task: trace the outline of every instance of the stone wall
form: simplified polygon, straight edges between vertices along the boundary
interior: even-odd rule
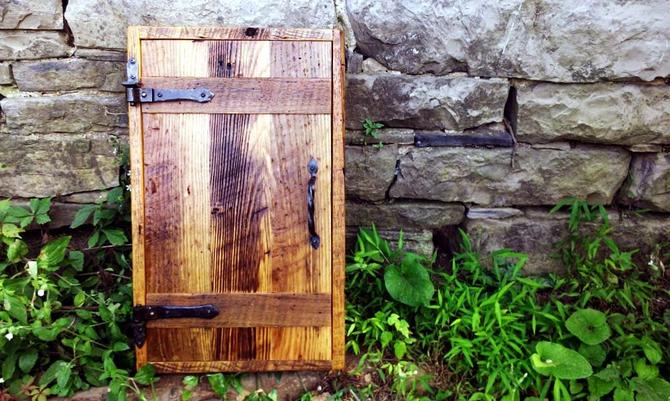
[[[395,1],[351,0],[194,0],[166,3],[154,0],[3,0],[0,16],[0,197],[55,196],[59,225],[82,203],[94,202],[105,190],[117,184],[117,145],[127,140],[127,121],[122,86],[126,26],[130,24],[163,25],[241,25],[245,26],[342,27],[347,37],[347,222],[352,236],[357,225],[376,223],[385,236],[393,237],[403,228],[410,246],[427,253],[433,249],[434,239],[452,236],[457,226],[471,233],[481,250],[509,247],[531,253],[531,270],[544,271],[556,268],[549,256],[552,243],[565,233],[565,215],[549,215],[548,209],[564,196],[577,196],[609,205],[615,221],[615,234],[631,246],[642,246],[645,250],[670,236],[670,23],[665,0],[632,1],[477,0],[465,2],[429,0]],[[360,122],[367,117],[384,124],[378,139],[365,138]],[[627,211],[638,208],[650,210],[639,217]]]

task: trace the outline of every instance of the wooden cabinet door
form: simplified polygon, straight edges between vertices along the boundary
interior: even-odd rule
[[[190,101],[150,102],[129,106],[133,220],[133,262],[134,300],[136,307],[212,305],[219,313],[213,318],[192,317],[147,319],[145,342],[137,348],[137,366],[152,362],[159,372],[245,371],[316,369],[341,369],[344,364],[344,310],[343,79],[343,40],[338,30],[129,27],[128,53],[137,64],[141,89],[178,89],[206,88],[215,94],[206,104]],[[313,233],[319,236],[318,247],[308,226],[310,214],[313,218]],[[308,187],[314,200],[311,214],[308,205]]]

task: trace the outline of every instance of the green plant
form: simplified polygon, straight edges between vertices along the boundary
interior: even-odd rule
[[[259,389],[254,392],[248,395],[244,399],[244,401],[277,401],[278,397],[277,391],[273,389],[268,393],[261,389]]]
[[[182,401],[189,401],[192,397],[192,393],[199,383],[199,377],[195,376],[188,375],[183,377],[182,382],[184,387],[181,393],[180,397]]]
[[[0,237],[0,297],[3,301],[0,313],[0,359],[2,363],[2,380],[7,392],[18,397],[36,399],[50,395],[66,396],[91,386],[110,385],[109,400],[124,400],[128,390],[143,398],[140,386],[153,384],[153,367],[147,367],[132,375],[134,357],[126,335],[131,308],[129,225],[128,193],[125,189],[128,178],[122,167],[120,187],[112,189],[96,205],[84,207],[76,216],[72,227],[80,227],[90,216],[91,226],[81,227],[78,236],[54,235],[48,227],[51,199],[31,199],[27,208],[5,200],[0,201],[0,223],[2,230]],[[88,240],[80,241],[81,235],[88,235]]]
[[[395,250],[373,229],[359,231],[356,248],[347,265],[347,347],[362,356],[353,375],[374,371],[373,383],[355,388],[363,397],[376,398],[381,390],[395,394],[390,399],[527,400],[667,400],[669,366],[670,292],[665,274],[668,257],[667,250],[659,245],[650,258],[650,264],[636,265],[637,250],[622,250],[611,236],[612,228],[605,208],[576,199],[560,202],[553,212],[568,209],[568,236],[558,243],[557,254],[566,266],[566,274],[528,277],[522,271],[528,256],[509,250],[499,250],[484,258],[476,252],[469,237],[461,231],[461,249],[452,257],[450,266],[433,268],[433,260],[418,257],[424,270],[419,274],[403,269],[411,279],[402,277],[402,263],[407,259],[410,264],[415,255],[402,250],[402,236]],[[422,384],[417,387],[405,367],[413,365],[423,366]],[[422,289],[411,281],[422,277],[428,279],[435,292],[422,298]],[[397,288],[387,283],[387,275],[397,280]],[[397,340],[402,352],[398,354],[392,346]],[[409,295],[400,290],[414,288]],[[394,322],[404,322],[396,328]]]
[[[239,376],[237,375],[225,375],[220,373],[206,375],[207,380],[212,390],[216,395],[225,400],[231,390],[238,394],[242,392],[242,388]]]
[[[379,134],[378,130],[383,128],[383,124],[374,121],[367,117],[362,123],[364,130],[364,134],[366,137],[370,137],[374,139],[379,139]],[[380,139],[377,144],[373,145],[375,148],[380,149],[384,146]]]

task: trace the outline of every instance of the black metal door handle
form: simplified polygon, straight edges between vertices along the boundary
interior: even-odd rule
[[[310,237],[309,240],[311,246],[315,249],[319,248],[320,244],[320,238],[316,231],[314,215],[315,213],[314,196],[316,180],[318,169],[318,162],[313,158],[311,158],[308,164],[308,169],[310,176],[307,188],[307,204],[308,216],[307,220]]]

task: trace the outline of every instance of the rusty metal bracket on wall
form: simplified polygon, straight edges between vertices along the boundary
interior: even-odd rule
[[[190,89],[158,88],[140,87],[139,70],[137,61],[131,57],[128,61],[126,67],[127,79],[122,83],[126,90],[126,95],[127,101],[131,106],[140,103],[166,102],[169,101],[192,101],[200,103],[205,103],[211,101],[214,96],[213,92],[206,88],[200,87]]]

